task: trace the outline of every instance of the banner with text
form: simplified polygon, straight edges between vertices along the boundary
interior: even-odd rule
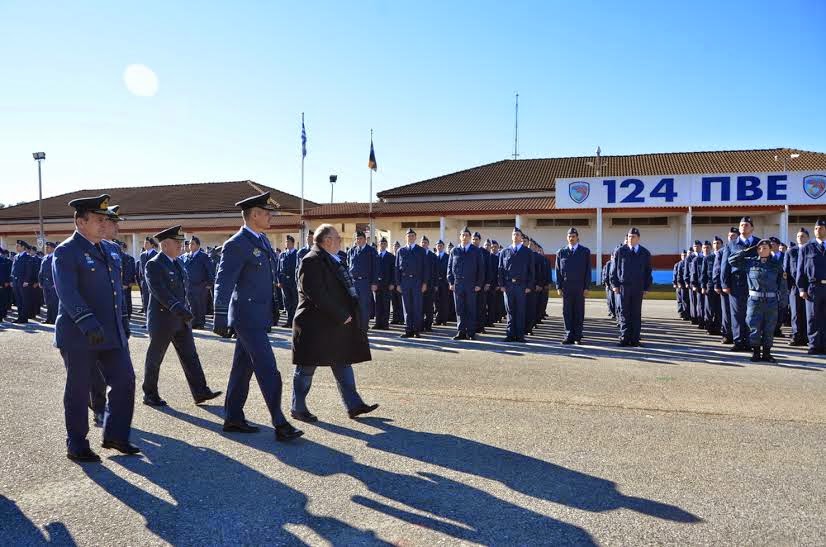
[[[754,173],[711,174],[703,175],[669,175],[661,176],[566,178],[556,179],[556,208],[562,209],[713,206],[784,205],[826,205],[826,171],[820,172]]]

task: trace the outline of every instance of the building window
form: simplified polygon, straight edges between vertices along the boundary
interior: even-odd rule
[[[810,227],[814,225],[819,219],[824,217],[821,215],[789,215],[789,224],[802,226],[806,227],[811,232]]]
[[[736,216],[692,216],[692,225],[723,225],[738,226],[742,215],[738,215]]]
[[[668,217],[630,217],[628,218],[611,218],[611,226],[668,226]]]
[[[481,220],[477,219],[475,220],[469,220],[467,226],[473,228],[512,228],[515,224],[514,219],[497,219]]]
[[[436,229],[440,228],[440,221],[421,221],[417,222],[403,222],[401,225],[403,231],[409,228],[419,229],[436,228]]]
[[[590,220],[586,218],[547,218],[543,219],[536,219],[536,227],[562,227],[566,228],[571,227],[586,227],[590,226]]]

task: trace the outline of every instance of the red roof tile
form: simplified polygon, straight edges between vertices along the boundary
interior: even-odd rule
[[[413,216],[425,216],[451,214],[518,214],[551,210],[554,206],[554,199],[549,197],[540,198],[491,199],[475,200],[448,200],[428,202],[395,202],[391,203],[379,202],[373,204],[373,217],[408,215]],[[310,219],[337,218],[366,218],[368,214],[368,203],[341,203],[324,205],[305,211],[305,217]]]
[[[594,168],[587,163],[596,161],[594,156],[516,160],[505,160],[378,192],[378,198],[385,198],[437,194],[469,194],[507,192],[548,191],[554,189],[555,178],[594,177]],[[826,169],[826,154],[786,148],[773,149],[671,153],[616,156],[602,156],[603,167],[600,174],[607,176],[630,176],[743,172],[770,172],[782,170],[782,166],[774,160],[775,155],[781,156],[799,152],[801,156],[789,162],[789,170]]]

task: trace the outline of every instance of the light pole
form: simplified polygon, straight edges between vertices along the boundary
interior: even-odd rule
[[[781,240],[785,243],[788,239],[789,209],[788,202],[784,206],[784,213],[781,215],[783,220],[782,220],[780,228],[781,236]],[[789,153],[782,156],[776,155],[774,157],[774,162],[782,162],[783,170],[784,174],[788,172],[788,162],[801,156],[799,153]]]
[[[329,177],[329,181],[331,185],[331,195],[330,202],[332,205],[333,201],[334,189],[334,185],[337,181],[337,175],[330,175]]]
[[[35,152],[33,155],[34,160],[37,161],[38,167],[38,175],[39,197],[38,207],[39,217],[39,230],[38,245],[41,250],[45,252],[45,238],[42,209],[42,181],[41,164],[46,158],[45,152]]]

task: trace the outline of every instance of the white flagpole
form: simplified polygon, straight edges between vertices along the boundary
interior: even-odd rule
[[[372,213],[372,195],[373,197],[372,188],[373,170],[371,167],[369,170],[369,192],[368,213],[368,217],[370,229],[370,238],[371,242],[375,242],[375,236]],[[371,128],[370,132],[371,150],[372,152],[373,140],[373,131]]]
[[[301,187],[300,210],[300,227],[299,238],[302,245],[306,240],[304,217],[304,167],[305,155],[304,151],[306,146],[304,142],[305,129],[304,124],[304,114],[302,111],[302,139],[301,162]]]

